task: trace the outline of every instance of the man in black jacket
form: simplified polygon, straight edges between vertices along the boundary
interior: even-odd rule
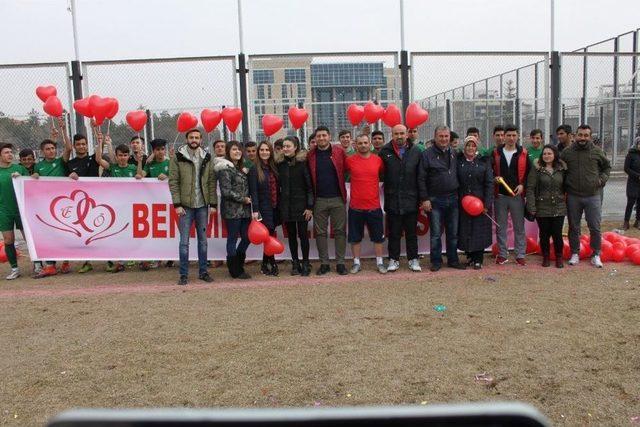
[[[458,224],[458,186],[456,153],[449,147],[450,141],[450,129],[445,126],[437,126],[434,133],[435,144],[423,151],[419,170],[418,185],[421,207],[429,215],[430,237],[430,251],[431,271],[439,271],[442,265],[442,224],[446,232],[446,249],[448,266],[457,269],[465,269],[464,265],[460,264],[457,252]]]
[[[403,231],[405,235],[407,257],[411,271],[421,271],[418,258],[418,247],[416,231],[418,212],[418,193],[417,184],[418,168],[421,154],[417,147],[407,140],[407,128],[400,124],[392,127],[392,140],[380,149],[379,155],[384,164],[384,208],[387,218],[389,230],[388,242],[389,260],[387,271],[392,272],[399,269],[400,247],[400,242]]]

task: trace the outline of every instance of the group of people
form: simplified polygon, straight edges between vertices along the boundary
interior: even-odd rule
[[[335,271],[341,275],[362,271],[361,245],[366,229],[375,249],[375,266],[381,275],[400,269],[401,240],[404,236],[409,271],[421,271],[416,230],[421,209],[429,216],[430,242],[430,270],[436,272],[445,265],[453,269],[482,268],[485,250],[493,241],[492,215],[497,223],[498,266],[508,262],[507,230],[509,216],[513,225],[515,262],[524,267],[526,251],[525,218],[538,221],[543,266],[550,266],[550,238],[557,253],[562,253],[564,216],[568,216],[572,266],[579,262],[581,216],[585,213],[592,251],[591,264],[601,268],[600,241],[601,194],[611,168],[603,151],[592,143],[590,126],[581,124],[574,135],[566,124],[556,130],[560,142],[563,133],[574,140],[560,145],[544,144],[541,130],[530,131],[530,145],[523,148],[517,126],[498,126],[493,130],[494,146],[483,150],[478,128],[469,128],[461,145],[452,146],[452,132],[445,126],[437,126],[431,142],[418,141],[417,130],[395,125],[388,143],[383,132],[366,130],[354,138],[350,131],[341,131],[335,144],[329,129],[321,125],[310,135],[306,150],[295,135],[273,142],[214,141],[212,154],[203,148],[202,132],[196,128],[185,133],[186,143],[169,156],[165,139],[151,140],[152,153],[147,157],[143,151],[144,140],[138,136],[114,149],[111,139],[94,128],[97,144],[95,154],[89,155],[87,137],[76,134],[71,142],[62,120],[58,120],[65,146],[61,157],[57,157],[57,132],[41,144],[42,160],[35,162],[35,153],[29,150],[20,151],[20,164],[14,164],[11,144],[0,145],[0,225],[12,270],[7,279],[19,277],[13,231],[22,228],[10,178],[17,176],[67,176],[71,178],[104,176],[145,178],[149,177],[167,181],[179,221],[179,286],[188,284],[189,234],[194,222],[197,238],[199,279],[212,282],[208,269],[206,231],[211,212],[219,209],[227,229],[226,262],[231,278],[250,279],[245,269],[249,226],[252,219],[261,220],[272,236],[280,224],[286,230],[291,257],[291,275],[311,275],[309,225],[311,219],[320,262],[315,274],[324,275],[331,271],[328,239],[333,235],[335,252]],[[473,216],[461,208],[461,199],[469,194],[482,200],[485,214]],[[260,270],[265,275],[279,275],[275,257],[264,254]],[[58,270],[54,261],[34,266],[36,277],[56,275]],[[353,261],[348,271],[345,259],[347,241],[351,246]],[[123,263],[108,262],[107,271],[123,271]],[[159,262],[143,262],[141,269],[159,267]],[[78,272],[87,272],[93,268],[88,260]],[[70,264],[63,262],[58,271],[68,272]],[[387,243],[388,261],[383,262],[385,239]],[[443,258],[442,233],[446,233],[446,246]],[[564,267],[560,256],[556,258],[556,267]],[[466,253],[465,263],[459,259],[459,251]],[[383,188],[384,202],[380,201],[380,184]]]

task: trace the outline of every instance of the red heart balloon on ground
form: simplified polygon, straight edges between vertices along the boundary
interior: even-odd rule
[[[216,128],[222,119],[222,114],[218,111],[207,109],[202,110],[200,117],[202,125],[207,133],[211,131]]]
[[[400,109],[394,104],[389,104],[384,112],[382,119],[385,124],[390,127],[397,126],[395,125],[401,124],[402,120],[401,113]]]
[[[254,219],[252,220],[248,229],[248,235],[249,239],[252,244],[257,245],[264,243],[269,239],[269,232],[267,227],[261,222]]]
[[[63,112],[63,107],[58,97],[56,95],[48,97],[43,106],[44,111],[51,116],[58,117],[62,116]]]
[[[143,129],[147,122],[147,116],[145,111],[142,110],[130,111],[126,116],[126,120],[129,125],[134,131],[139,132]]]
[[[41,101],[46,102],[47,99],[52,96],[57,96],[57,90],[54,86],[48,85],[50,86],[40,86],[36,88],[36,94]]]
[[[243,117],[243,111],[239,108],[232,107],[227,107],[222,110],[221,114],[226,126],[231,132],[235,132],[238,126],[241,122]]]
[[[279,116],[274,115],[270,114],[265,114],[262,119],[262,124],[263,130],[266,136],[270,136],[276,133],[282,128],[283,124],[283,119]]]
[[[307,111],[303,108],[294,107],[290,107],[288,111],[288,116],[291,123],[294,128],[297,129],[301,128],[308,118],[309,115]]]
[[[106,98],[110,103],[110,107],[106,117],[111,120],[113,119],[119,110],[119,104],[116,98]]]
[[[364,117],[367,122],[371,124],[379,120],[383,117],[384,113],[384,108],[381,106],[370,101],[365,104],[364,109]]]
[[[84,98],[73,102],[73,107],[75,111],[83,116],[88,117],[92,117],[91,107],[88,98]]]
[[[107,117],[109,112],[112,107],[112,102],[110,99],[97,97],[92,101],[90,97],[91,108],[96,125],[100,126],[104,121]]]
[[[407,107],[405,118],[405,123],[408,128],[416,128],[427,121],[428,121],[429,116],[428,112],[421,107],[418,103],[414,102]]]
[[[264,243],[264,255],[270,256],[280,254],[284,251],[284,246],[279,240],[272,236],[269,236],[268,240]]]
[[[364,107],[360,106],[356,104],[351,104],[347,109],[347,116],[352,126],[356,126],[363,120],[364,116]]]
[[[192,113],[188,112],[182,112],[179,116],[177,120],[177,126],[178,132],[185,132],[189,130],[194,129],[198,124],[198,119]]]

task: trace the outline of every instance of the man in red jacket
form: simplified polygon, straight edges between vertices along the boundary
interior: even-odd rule
[[[316,274],[323,275],[330,271],[328,248],[328,224],[330,219],[335,239],[336,271],[341,275],[346,275],[347,271],[344,263],[346,247],[346,213],[345,209],[346,197],[346,190],[344,172],[346,157],[344,149],[338,144],[332,145],[330,141],[330,130],[324,126],[319,126],[315,132],[316,147],[309,150],[308,161],[315,197],[314,211],[313,213],[317,247],[321,264]]]

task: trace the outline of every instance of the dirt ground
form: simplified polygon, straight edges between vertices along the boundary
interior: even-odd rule
[[[38,426],[57,413],[71,407],[239,407],[384,405],[497,400],[517,400],[533,404],[556,425],[632,425],[631,418],[640,415],[640,293],[639,266],[609,263],[600,271],[585,263],[562,270],[540,267],[538,256],[528,256],[529,266],[495,266],[488,255],[485,270],[462,272],[444,269],[437,273],[411,273],[406,270],[384,276],[374,273],[370,262],[359,275],[301,279],[289,277],[287,264],[278,279],[258,275],[256,263],[249,268],[257,277],[248,283],[229,280],[224,269],[213,269],[214,285],[193,281],[187,288],[176,287],[177,269],[109,274],[97,271],[84,275],[73,274],[49,280],[24,279],[0,284],[0,336],[2,384],[0,391],[1,424]],[[482,372],[492,378],[484,383],[473,378]],[[447,307],[443,312],[434,309],[439,303]]]

